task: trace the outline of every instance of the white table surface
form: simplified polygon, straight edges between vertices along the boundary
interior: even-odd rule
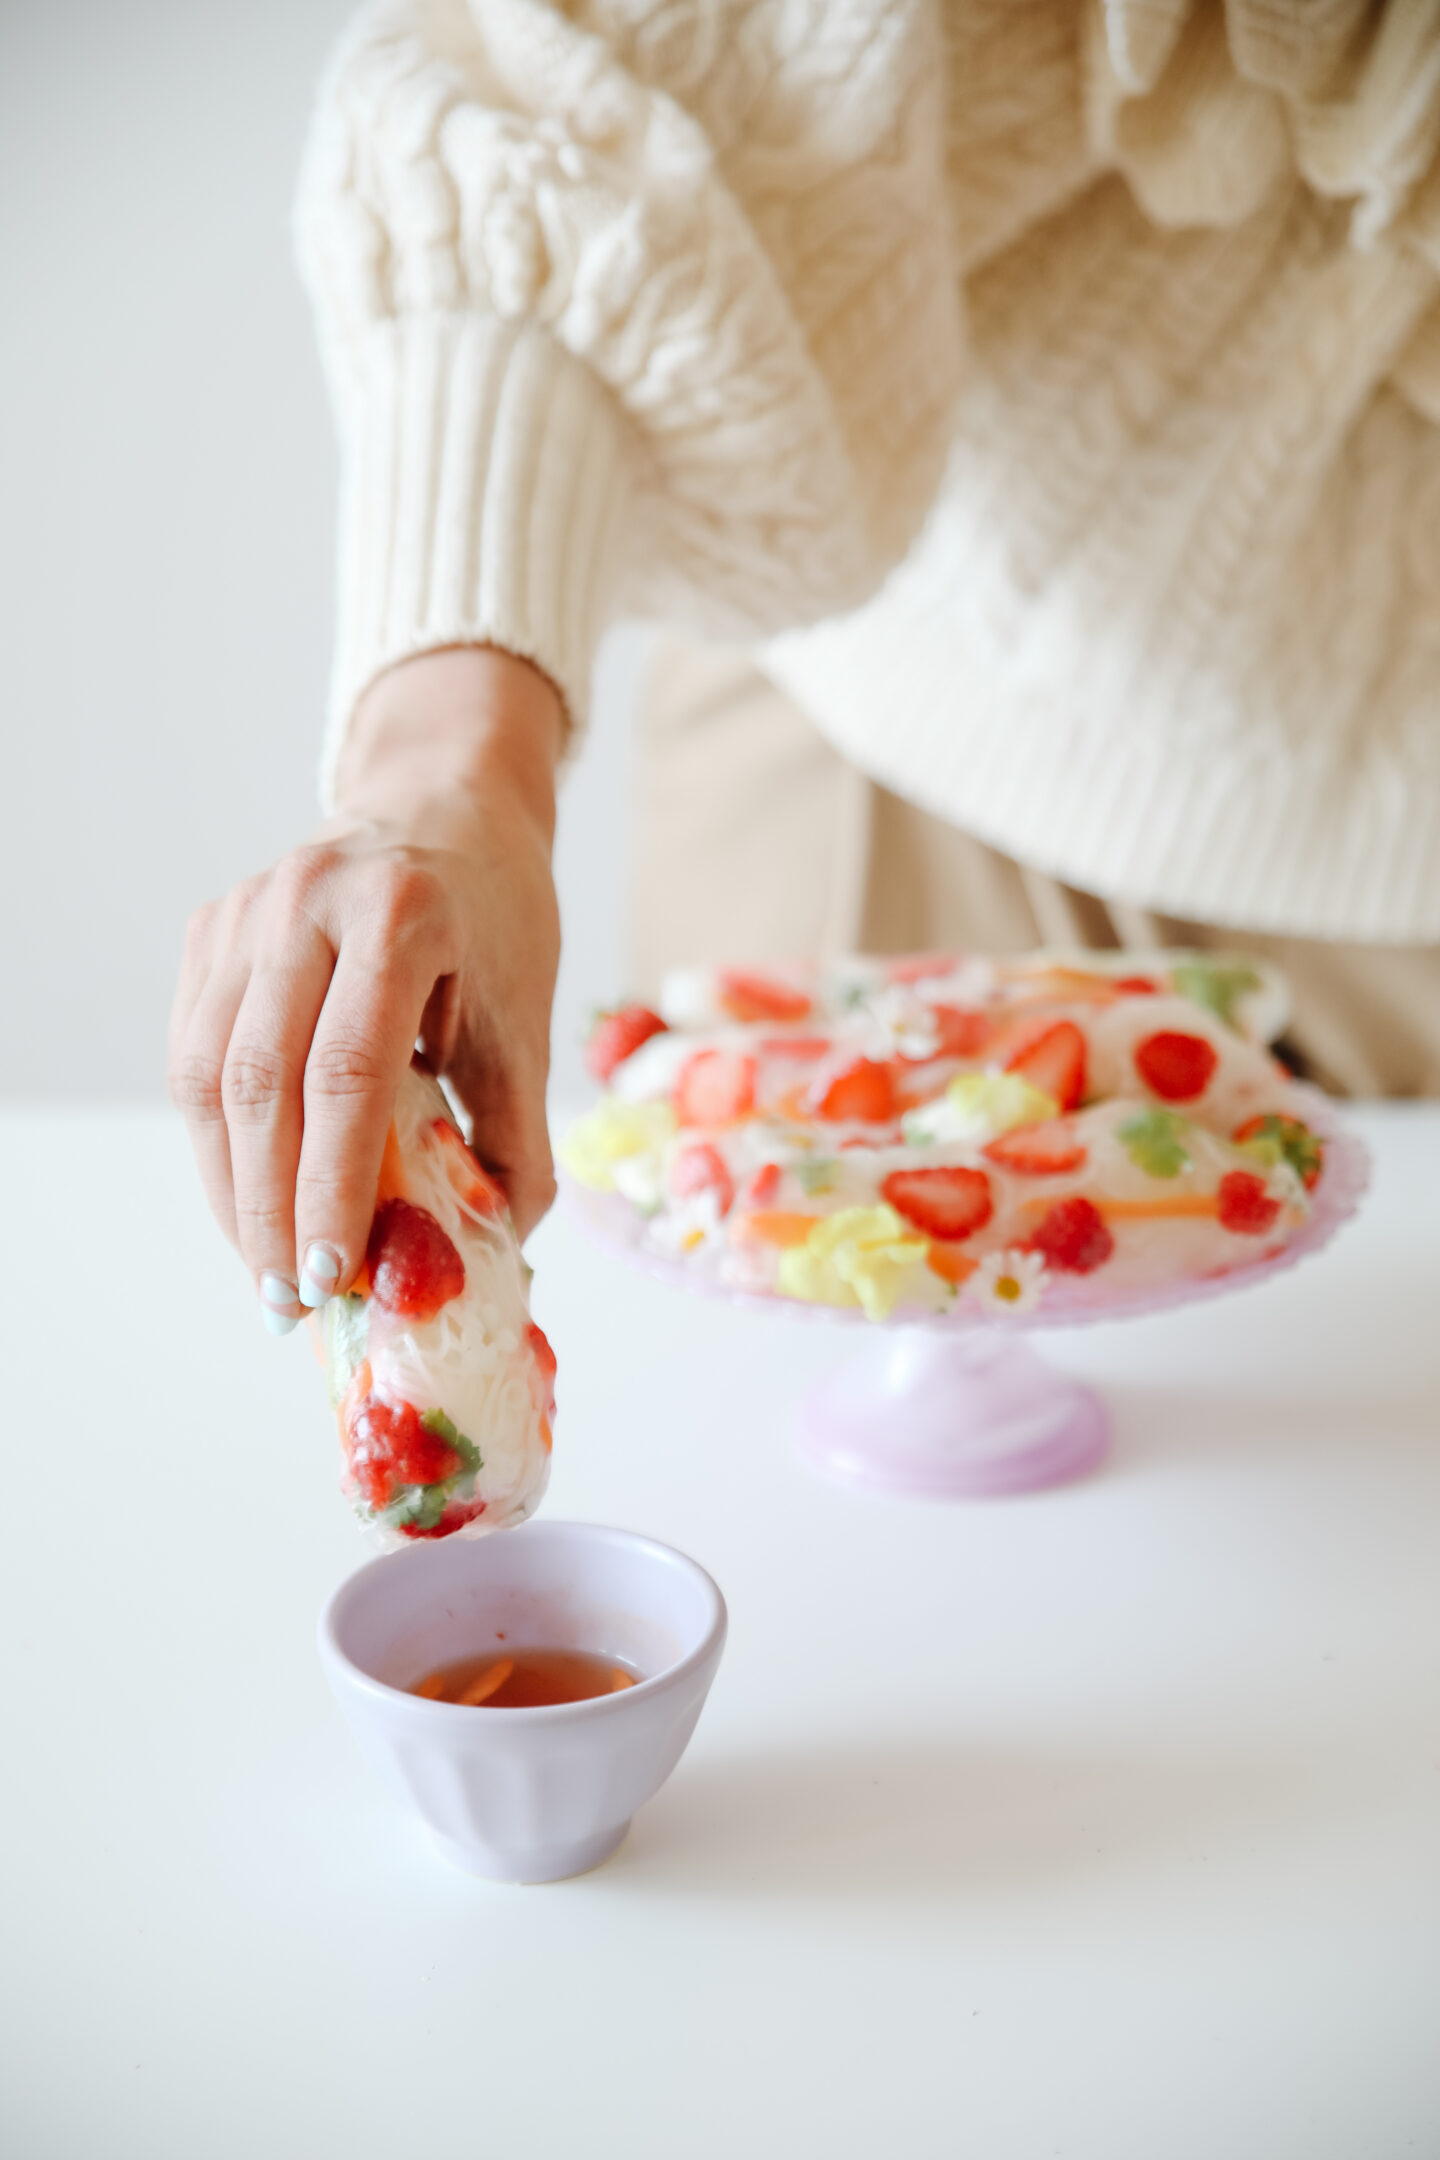
[[[369,1777],[321,1682],[311,1635],[324,1595],[366,1552],[336,1493],[332,1436],[306,1338],[268,1339],[236,1265],[204,1219],[181,1134],[160,1114],[12,1115],[2,1122],[7,1537],[0,1579],[5,1831],[0,1841],[0,2148],[9,2160],[244,2160],[293,2155],[931,2160],[1435,2160],[1440,2124],[1440,1112],[1391,1110],[1361,1119],[1380,1156],[1373,1200],[1329,1253],[1258,1291],[1169,1316],[1049,1338],[1053,1359],[1104,1384],[1119,1426],[1112,1463],[1087,1484],[1026,1500],[943,1506],[857,1497],[819,1483],[794,1460],[788,1426],[801,1390],[856,1342],[851,1331],[705,1305],[624,1271],[554,1220],[535,1239],[536,1309],[560,1353],[561,1416],[549,1512],[640,1527],[697,1555],[729,1596],[731,1646],[690,1753],[615,1859],[589,1878],[543,1889],[491,1886],[450,1871]]]

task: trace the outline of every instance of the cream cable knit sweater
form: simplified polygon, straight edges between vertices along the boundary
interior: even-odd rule
[[[748,643],[830,737],[873,774],[1027,861],[1106,895],[1256,929],[1396,942],[1440,938],[1440,0],[663,0],[383,0],[360,15],[328,75],[307,154],[298,221],[343,439],[341,616],[331,751],[364,682],[399,657],[453,640],[489,640],[537,660],[582,716],[597,636],[617,612],[658,615]]]

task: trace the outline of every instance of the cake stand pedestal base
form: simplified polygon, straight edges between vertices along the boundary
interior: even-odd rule
[[[1016,1335],[998,1330],[957,1333],[902,1328],[886,1332],[812,1391],[801,1411],[801,1448],[806,1460],[829,1477],[854,1486],[931,1498],[980,1498],[1040,1490],[1084,1475],[1105,1457],[1111,1440],[1108,1413],[1095,1393],[1046,1365]]]

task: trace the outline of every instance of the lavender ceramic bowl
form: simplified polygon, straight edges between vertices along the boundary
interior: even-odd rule
[[[345,1580],[318,1623],[320,1660],[340,1708],[366,1755],[394,1791],[424,1820],[445,1856],[472,1874],[531,1884],[576,1875],[596,1866],[620,1844],[633,1814],[670,1776],[691,1737],[722,1656],[728,1619],[720,1589],[697,1563],[671,1548],[629,1532],[593,1525],[544,1521],[479,1540],[428,1544],[376,1560]],[[531,1708],[487,1710],[422,1699],[406,1691],[427,1668],[500,1644],[587,1650],[622,1661],[644,1677],[633,1687],[590,1700]]]

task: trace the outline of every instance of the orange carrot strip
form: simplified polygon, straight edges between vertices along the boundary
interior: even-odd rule
[[[408,1192],[397,1129],[392,1119],[387,1132],[380,1170],[376,1200],[377,1206],[392,1198],[406,1197]]]
[[[978,1261],[958,1249],[955,1245],[933,1240],[928,1247],[927,1257],[929,1268],[944,1280],[958,1287],[977,1269]]]
[[[1107,1220],[1134,1220],[1215,1217],[1219,1210],[1215,1196],[1196,1193],[1180,1193],[1173,1196],[1131,1200],[1098,1198],[1096,1205]]]
[[[445,1681],[443,1673],[438,1670],[429,1674],[419,1681],[411,1691],[416,1696],[431,1700],[439,1699],[444,1695]]]
[[[465,1688],[457,1699],[459,1705],[474,1707],[482,1704],[501,1689],[514,1671],[514,1659],[501,1659],[484,1671]]]
[[[736,1242],[777,1246],[783,1249],[805,1243],[820,1216],[779,1210],[754,1210],[732,1217],[729,1236]]]
[[[1056,967],[1024,979],[1030,987],[1031,997],[1034,1001],[1090,1002],[1105,1004],[1116,1002],[1122,994],[1116,990],[1113,981],[1095,972]]]
[[[1125,1199],[1101,1195],[1091,1195],[1092,1203],[1106,1220],[1148,1220],[1215,1217],[1218,1212],[1218,1200],[1212,1195],[1182,1192],[1153,1198]],[[1028,1196],[1023,1204],[1030,1209],[1044,1209],[1057,1204],[1053,1195]]]

